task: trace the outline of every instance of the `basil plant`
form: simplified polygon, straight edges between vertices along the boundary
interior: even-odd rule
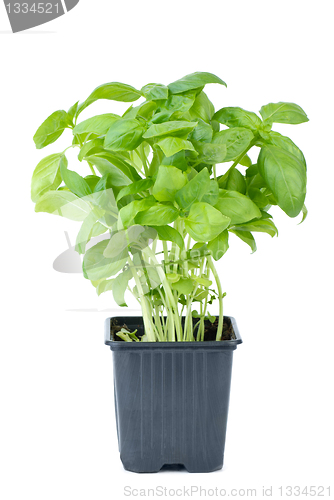
[[[228,251],[230,237],[242,239],[254,252],[256,248],[253,232],[263,232],[275,237],[278,231],[268,210],[275,204],[290,217],[296,217],[301,211],[304,219],[307,213],[304,203],[306,191],[306,164],[303,154],[290,138],[272,130],[274,123],[299,124],[309,120],[299,105],[287,102],[269,103],[261,108],[260,115],[235,106],[216,110],[204,91],[205,84],[227,85],[212,73],[196,72],[167,85],[150,83],[138,90],[127,84],[112,82],[97,87],[84,102],[74,104],[68,111],[60,110],[51,114],[38,129],[34,137],[36,148],[41,149],[56,141],[67,128],[72,132],[71,144],[63,151],[46,156],[36,167],[32,177],[31,196],[37,212],[46,212],[63,216],[81,223],[76,242],[76,251],[83,255],[83,274],[96,288],[98,294],[111,291],[118,306],[126,306],[125,291],[130,290],[141,306],[146,334],[141,338],[123,329],[119,335],[124,341],[202,341],[208,320],[217,324],[216,340],[221,340],[223,327],[223,289],[214,264]],[[81,112],[100,98],[128,103],[140,100],[138,105],[128,107],[122,116],[108,112],[80,121]],[[66,155],[69,148],[78,148],[78,172],[70,169]],[[209,312],[214,301],[220,306],[218,320]],[[258,152],[257,161],[253,163],[247,153],[254,148]]]

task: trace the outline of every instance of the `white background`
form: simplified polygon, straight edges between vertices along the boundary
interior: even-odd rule
[[[123,488],[164,486],[171,488],[194,485],[210,488],[257,488],[260,497],[264,486],[273,486],[273,496],[278,498],[278,486],[333,486],[333,410],[333,213],[332,209],[333,177],[333,4],[329,1],[185,1],[81,0],[77,7],[63,17],[24,33],[11,34],[4,6],[0,4],[1,96],[1,281],[2,295],[0,369],[1,373],[0,496],[5,500],[74,500],[123,498]],[[237,105],[256,112],[266,102],[295,101],[307,112],[310,122],[297,126],[281,125],[275,129],[291,137],[304,152],[308,165],[307,219],[303,225],[274,210],[279,238],[257,235],[258,252],[251,255],[248,247],[239,241],[231,241],[230,250],[218,265],[225,292],[225,313],[235,316],[244,342],[235,352],[224,470],[213,473],[192,475],[184,471],[138,475],[124,470],[118,456],[112,392],[112,355],[103,342],[103,319],[118,312],[110,293],[98,298],[93,287],[80,274],[61,274],[53,270],[52,261],[67,248],[64,230],[74,240],[78,224],[46,214],[35,214],[30,197],[30,180],[34,167],[44,155],[60,151],[70,136],[38,152],[31,138],[42,121],[56,109],[67,109],[79,99],[83,101],[96,86],[111,81],[121,81],[139,88],[150,81],[167,84],[193,71],[211,71],[227,82],[228,88],[215,85],[206,87],[217,108]],[[88,108],[83,116],[124,109],[123,105],[102,100]]]

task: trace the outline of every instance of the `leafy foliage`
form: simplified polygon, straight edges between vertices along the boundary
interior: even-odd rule
[[[256,245],[253,233],[262,232],[274,237],[278,232],[269,211],[274,204],[292,218],[302,213],[302,222],[306,217],[306,163],[303,153],[291,139],[271,129],[274,123],[299,124],[309,120],[298,104],[286,102],[270,103],[262,106],[259,114],[236,107],[227,107],[217,110],[204,91],[205,84],[227,85],[214,74],[197,72],[166,85],[159,83],[148,83],[139,90],[127,84],[112,82],[97,87],[81,104],[77,101],[68,111],[56,110],[41,124],[33,138],[38,150],[54,143],[68,128],[73,134],[69,147],[78,149],[79,171],[69,169],[65,151],[48,155],[38,163],[32,175],[31,196],[37,212],[45,212],[63,216],[81,223],[76,242],[76,250],[83,255],[83,274],[95,287],[98,294],[110,291],[119,307],[126,307],[126,291],[131,291],[141,304],[145,327],[144,341],[181,341],[204,340],[204,319],[216,320],[207,310],[215,299],[219,302],[217,341],[221,339],[224,295],[213,261],[217,261],[229,250],[229,237],[237,238],[256,252]],[[81,112],[101,99],[130,103],[141,99],[138,105],[128,107],[121,116],[110,113],[96,115],[80,121]],[[123,329],[118,335],[124,342],[140,341],[136,334]],[[259,148],[257,160],[252,162],[247,152]],[[179,318],[185,310],[184,324]],[[84,172],[85,164],[90,170],[90,174]]]

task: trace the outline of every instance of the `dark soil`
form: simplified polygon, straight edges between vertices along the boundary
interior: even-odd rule
[[[120,341],[123,342],[123,340],[115,334],[123,328],[131,332],[137,329],[136,335],[139,339],[144,333],[142,319],[132,318],[126,318],[131,321],[131,325],[129,322],[130,327],[126,323],[120,322],[114,317],[111,321],[111,338],[116,341]],[[205,321],[204,341],[215,341],[218,324],[218,318],[216,318],[216,322],[212,323],[208,320]],[[224,318],[223,325],[222,341],[227,340],[232,340],[236,338],[233,329],[231,322],[229,318]],[[193,319],[194,326],[198,320]],[[197,327],[194,335],[196,338]],[[132,320],[137,319],[137,322]]]

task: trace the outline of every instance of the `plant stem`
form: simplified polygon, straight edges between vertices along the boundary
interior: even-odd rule
[[[216,340],[221,340],[222,333],[223,329],[223,294],[220,280],[218,274],[212,261],[212,257],[208,255],[207,260],[208,266],[210,270],[211,270],[216,282],[218,291],[219,307],[219,318],[217,331]]]

